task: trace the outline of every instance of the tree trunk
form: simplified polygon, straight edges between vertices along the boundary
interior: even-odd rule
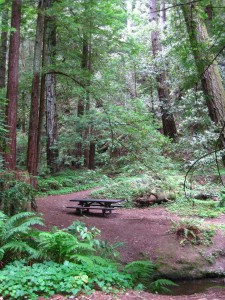
[[[2,25],[3,29],[1,33],[1,37],[0,54],[0,88],[4,88],[6,84],[6,66],[7,50],[8,32],[8,31],[3,28],[8,25],[8,9],[6,8],[4,8],[2,12]]]
[[[83,32],[83,41],[82,54],[81,67],[84,72],[84,77],[83,81],[84,89],[84,95],[79,99],[78,106],[78,110],[77,115],[81,117],[89,113],[90,107],[90,96],[89,89],[90,85],[91,63],[91,33]],[[86,128],[80,130],[80,135],[83,139],[83,143],[81,142],[77,143],[76,148],[76,152],[77,160],[81,160],[82,154],[84,157],[84,166],[88,168],[94,168],[94,164],[95,152],[95,144],[93,141],[89,141],[91,133],[91,128],[86,124]],[[90,24],[88,29],[90,30],[92,25],[89,19]],[[86,3],[85,6],[85,14],[87,10]]]
[[[28,172],[33,176],[37,176],[38,156],[38,132],[39,110],[39,105],[40,83],[40,79],[41,57],[42,52],[43,32],[44,25],[43,4],[43,0],[40,0],[38,8],[39,10],[37,21],[36,34],[34,53],[33,68],[33,74],[32,87],[31,98],[30,117],[29,128],[28,141],[27,164]],[[36,180],[34,180],[33,184],[36,188]]]
[[[198,74],[201,78],[202,89],[206,97],[206,103],[208,110],[209,115],[212,121],[221,126],[225,125],[224,124],[225,118],[225,94],[216,60],[215,60],[211,54],[207,55],[207,54],[201,52],[202,44],[209,44],[209,39],[206,27],[203,21],[199,18],[198,13],[196,9],[196,3],[191,5],[183,5],[182,8],[189,38],[192,51],[196,65],[197,70]],[[223,145],[225,145],[225,140],[223,137]]]
[[[128,65],[128,69],[126,72],[125,76],[126,82],[130,96],[131,99],[133,99],[137,98],[137,93],[136,74],[135,61],[130,61]],[[126,1],[127,13],[127,31],[128,35],[132,36],[132,22],[133,4],[133,0],[128,0]]]
[[[56,101],[56,75],[52,72],[46,74],[45,79],[46,106],[46,123],[47,145],[47,164],[52,172],[56,172],[58,169],[57,160],[58,156],[57,141],[57,124]],[[56,39],[56,26],[55,21],[53,16],[47,16],[46,19],[46,52],[45,56],[46,56],[45,63],[46,67],[54,64],[55,55]],[[47,8],[51,7],[54,1],[55,0],[47,0]]]
[[[9,53],[8,72],[8,76],[7,95],[8,103],[6,109],[6,123],[9,130],[7,135],[8,139],[7,144],[8,151],[5,155],[5,166],[7,169],[14,170],[16,169],[16,136],[17,114],[18,90],[18,83],[19,61],[20,35],[21,6],[21,0],[13,0],[12,5],[11,28],[15,28],[15,31],[11,32],[10,39]]]
[[[166,71],[162,69],[160,69],[156,78],[157,82],[158,97],[159,97],[161,113],[162,114],[163,134],[174,140],[175,140],[177,133],[176,126],[173,114],[170,111],[171,104],[170,101],[170,94],[168,86],[166,81]],[[151,32],[151,36],[152,48],[154,58],[156,58],[158,54],[162,51],[162,49],[160,41],[160,32],[157,30],[155,30]],[[151,22],[156,25],[158,22],[156,0],[150,0],[149,5],[150,3],[150,12],[149,16],[150,22]]]

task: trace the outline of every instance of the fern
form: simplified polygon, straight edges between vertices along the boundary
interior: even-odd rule
[[[35,258],[38,256],[38,251],[31,247],[25,242],[21,241],[13,241],[4,245],[1,249],[5,252],[9,250],[14,253],[16,254],[19,253],[24,253],[29,255],[30,257]]]
[[[37,216],[31,212],[25,212],[17,214],[11,217],[7,216],[1,212],[0,215],[0,251],[0,255],[2,259],[8,261],[17,258],[21,258],[21,254],[25,254],[33,257],[37,256],[37,252],[34,247],[35,242],[33,238],[36,234],[36,230],[31,227],[34,225],[44,225],[41,218]]]
[[[39,245],[41,249],[42,256],[47,259],[51,259],[57,262],[62,262],[66,260],[71,261],[76,261],[77,254],[86,255],[86,256],[96,251],[91,244],[86,242],[78,241],[77,237],[69,233],[65,232],[61,230],[54,232],[44,232],[40,233],[39,238]]]
[[[151,291],[151,292],[156,293],[169,293],[170,291],[171,290],[166,287],[167,286],[178,286],[177,284],[172,281],[168,279],[160,279],[153,281],[149,286],[149,287]]]
[[[131,275],[134,282],[135,283],[141,283],[145,285],[149,283],[149,282],[152,278],[155,268],[156,268],[152,261],[142,261],[138,260],[140,261],[134,261],[130,263],[125,266],[125,270]]]

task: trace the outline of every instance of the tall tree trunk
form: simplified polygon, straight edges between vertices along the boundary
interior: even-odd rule
[[[46,104],[46,123],[47,145],[47,150],[46,148],[47,156],[47,164],[52,172],[56,172],[58,169],[57,160],[58,156],[57,141],[57,124],[56,101],[56,76],[53,71],[46,74],[45,79]],[[56,25],[54,17],[50,16],[46,16],[46,28],[45,33],[46,37],[46,44],[45,65],[49,66],[54,64],[55,57],[56,37]],[[47,0],[47,8],[51,7],[54,1],[55,0]]]
[[[8,35],[8,31],[5,29],[3,28],[6,27],[8,24],[8,8],[4,8],[2,12],[2,27],[3,29],[1,33],[1,37],[0,54],[0,88],[4,88],[5,87],[6,79],[6,67],[7,49]]]
[[[197,4],[192,3],[192,5],[183,5],[182,8],[189,38],[192,51],[196,65],[197,70],[198,74],[201,78],[202,89],[206,97],[206,103],[208,110],[209,115],[212,121],[221,126],[225,125],[224,124],[225,118],[225,93],[216,60],[215,60],[211,54],[207,55],[201,52],[202,46],[204,44],[209,44],[209,39],[206,27],[204,23],[200,18],[197,11],[196,6]],[[222,142],[225,147],[225,137]]]
[[[135,63],[134,61],[130,61],[128,67],[128,69],[125,75],[126,77],[126,82],[131,99],[135,99],[137,96],[137,91],[136,74]],[[133,4],[133,0],[128,0],[126,1],[127,11],[127,31],[128,35],[131,35],[132,33],[132,22]]]
[[[160,107],[162,116],[163,132],[165,136],[167,136],[172,139],[175,139],[177,134],[176,126],[173,114],[170,111],[170,105],[171,107],[170,98],[170,94],[166,78],[166,72],[163,68],[158,71],[157,80],[157,87],[160,104]],[[152,48],[154,58],[156,58],[158,54],[162,51],[162,49],[160,41],[160,32],[157,30],[155,30],[151,32],[151,36]],[[156,0],[151,0],[149,1],[150,11],[149,18],[152,23],[156,25],[158,22],[157,9]]]
[[[27,164],[28,172],[33,176],[37,176],[38,156],[38,132],[39,110],[39,105],[40,83],[40,74],[41,62],[42,48],[43,36],[44,20],[43,9],[44,1],[40,0],[38,8],[39,10],[37,20],[36,35],[34,52],[33,69],[33,78],[32,83],[31,102],[30,113],[29,128],[28,141]],[[36,181],[34,177],[33,184],[34,187],[36,187]]]
[[[78,106],[77,115],[81,117],[89,113],[90,107],[90,94],[89,90],[91,82],[90,81],[90,76],[92,71],[91,64],[91,38],[92,20],[90,16],[89,18],[88,11],[91,9],[88,7],[88,3],[84,3],[84,14],[86,18],[88,23],[88,27],[84,29],[83,37],[82,52],[81,68],[84,74],[83,84],[84,88],[84,95],[80,98],[78,102]],[[94,141],[90,141],[91,132],[91,128],[86,124],[86,128],[80,130],[80,135],[84,141],[76,144],[76,154],[78,161],[84,155],[84,164],[86,168],[92,169],[94,168],[95,150],[95,145]]]
[[[8,151],[5,155],[5,166],[7,169],[14,170],[16,169],[16,136],[17,114],[18,90],[18,83],[19,61],[20,35],[21,8],[21,0],[13,0],[12,5],[11,28],[15,28],[15,31],[11,32],[10,39],[9,53],[8,72],[8,76],[7,95],[8,103],[6,109],[6,123],[9,130],[7,137],[8,137],[7,145]]]

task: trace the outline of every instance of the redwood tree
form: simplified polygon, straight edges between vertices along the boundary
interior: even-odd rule
[[[47,154],[47,164],[52,172],[56,172],[58,167],[56,161],[58,156],[57,141],[57,124],[56,101],[56,74],[50,70],[45,76],[45,83],[46,105],[46,124],[47,146],[46,150]],[[56,37],[56,25],[54,16],[49,15],[47,14],[45,18],[45,43],[44,48],[45,46],[45,66],[48,68],[54,64],[55,59]],[[55,0],[46,0],[46,5],[47,9],[51,8]]]
[[[158,69],[157,79],[156,77],[157,83],[157,88],[161,111],[162,117],[163,131],[164,135],[169,137],[173,139],[175,139],[177,133],[176,126],[173,114],[170,111],[170,94],[169,89],[167,83],[166,74],[166,70],[162,69],[161,67],[159,71]],[[156,29],[151,32],[151,36],[152,48],[154,58],[156,58],[158,54],[162,51],[162,47],[160,41],[160,34],[159,30]],[[158,21],[156,0],[150,0],[149,2],[150,12],[149,16],[150,22],[151,22],[155,25],[158,24]]]
[[[1,88],[5,87],[6,71],[6,57],[7,51],[8,33],[7,29],[8,21],[8,8],[6,7],[4,7],[2,11],[2,29],[3,27],[1,34],[0,54],[0,88]]]
[[[30,115],[29,126],[28,141],[27,164],[27,168],[29,173],[34,176],[37,175],[38,157],[38,134],[39,112],[39,106],[40,84],[40,75],[42,48],[43,35],[44,23],[44,13],[43,15],[44,0],[40,0],[38,8],[39,9],[37,21],[36,34],[34,53],[33,68],[33,74],[32,87],[31,98]],[[36,186],[36,181],[34,178],[33,185]]]
[[[21,10],[21,0],[13,0],[12,3],[11,28],[13,29],[10,35],[9,57],[8,66],[8,76],[7,93],[7,97],[8,101],[6,109],[6,124],[8,128],[7,152],[5,155],[5,166],[7,169],[14,170],[16,169],[16,137],[17,115],[18,89],[19,58],[20,38],[20,32]]]
[[[223,126],[225,119],[225,93],[216,60],[214,58],[210,52],[209,48],[208,55],[201,51],[203,45],[210,45],[209,40],[207,29],[204,22],[200,17],[197,8],[197,3],[193,3],[191,4],[187,4],[182,6],[183,13],[189,38],[192,51],[196,66],[197,71],[201,81],[202,89],[206,97],[206,103],[208,110],[209,115],[212,121],[219,125]],[[223,143],[225,146],[225,139],[223,139]]]

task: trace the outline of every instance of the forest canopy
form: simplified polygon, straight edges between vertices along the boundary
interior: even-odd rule
[[[69,1],[44,0],[36,1],[1,1],[0,19],[1,38],[0,57],[1,145],[2,169],[11,170],[27,170],[31,176],[54,172],[64,168],[85,168],[93,169],[99,166],[121,166],[138,162],[146,167],[153,169],[163,162],[162,157],[175,159],[186,164],[207,153],[224,147],[225,96],[224,91],[224,0],[183,1],[109,0],[105,1],[91,0]],[[31,184],[36,185],[36,180]]]

